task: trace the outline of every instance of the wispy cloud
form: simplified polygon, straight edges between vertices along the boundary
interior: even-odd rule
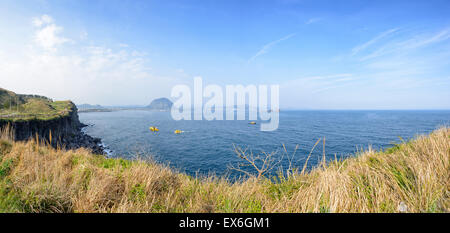
[[[383,38],[399,30],[397,29],[399,28],[395,28],[383,32],[374,38],[362,44],[357,46],[352,49],[352,55],[355,55],[360,52],[364,50],[370,46],[374,44]]]
[[[307,25],[318,22],[322,20],[322,18],[312,18],[307,21],[304,23]]]
[[[317,76],[313,76],[305,77],[287,81],[281,84],[282,89],[287,90],[296,90],[296,92],[301,92],[304,94],[313,94],[327,90],[336,88],[352,84],[352,80],[353,81],[357,79],[353,74],[347,73],[340,74],[322,75]]]
[[[337,74],[321,76],[314,76],[303,78],[300,79],[304,81],[317,80],[332,80],[337,79],[348,78],[354,75],[350,74],[351,73],[344,73],[342,74]]]
[[[361,77],[366,86],[375,87],[380,87],[391,90],[393,92],[404,91],[408,91],[414,88],[424,90],[425,85],[429,88],[438,82],[447,79],[440,71],[444,70],[449,66],[450,46],[449,42],[450,36],[450,31],[447,27],[432,31],[420,31],[391,29],[380,34],[371,40],[361,45],[355,47],[350,51],[351,57],[356,58],[347,60],[355,63],[362,71],[355,73]],[[440,46],[439,49],[434,49],[430,46]]]
[[[268,52],[271,48],[277,44],[294,36],[295,36],[296,33],[294,33],[286,36],[277,40],[271,42],[265,45],[253,56],[248,60],[248,63],[252,62],[255,58],[264,54]]]
[[[415,51],[420,48],[430,45],[438,43],[450,39],[450,29],[445,29],[433,34],[420,34],[408,39],[390,41],[384,44],[380,47],[369,54],[361,58],[360,60],[363,61],[371,59],[390,54],[409,53],[407,52]]]
[[[450,29],[447,28],[442,30],[435,34],[422,36],[416,38],[410,39],[401,43],[400,44],[402,49],[413,49],[429,45],[430,44],[437,43],[443,41],[444,41],[450,38]]]

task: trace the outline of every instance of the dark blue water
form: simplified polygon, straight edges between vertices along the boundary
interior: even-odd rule
[[[80,120],[84,123],[92,126],[85,128],[86,132],[93,136],[102,138],[103,142],[113,151],[111,157],[131,158],[152,156],[156,161],[166,163],[180,170],[192,175],[214,173],[220,175],[236,175],[228,170],[228,165],[242,162],[233,151],[233,145],[249,148],[254,153],[279,151],[275,157],[284,155],[282,144],[286,146],[288,152],[291,156],[297,144],[298,146],[293,162],[295,166],[302,167],[311,149],[319,138],[326,137],[325,150],[327,159],[344,158],[349,156],[362,149],[367,149],[369,145],[376,149],[384,149],[401,141],[400,137],[407,140],[419,134],[426,134],[443,125],[450,125],[450,111],[280,111],[280,122],[278,130],[270,132],[261,132],[258,125],[251,125],[246,121],[173,121],[169,112],[158,112],[135,110],[92,113],[80,113]],[[314,166],[322,155],[323,144],[321,142],[316,148],[308,163],[308,167]],[[157,134],[149,131],[149,126],[157,126],[160,130]],[[180,135],[174,134],[176,129],[186,131]],[[284,159],[281,165],[288,167],[288,160]]]

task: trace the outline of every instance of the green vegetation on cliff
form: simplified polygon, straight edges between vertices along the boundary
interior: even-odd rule
[[[46,97],[34,95],[22,95],[0,88],[0,120],[15,121],[23,121],[32,119],[47,120],[56,118],[66,116],[72,111],[75,105],[70,101],[53,101]]]
[[[450,208],[450,128],[442,128],[426,136],[422,136],[383,152],[370,150],[348,159],[321,164],[308,173],[294,168],[276,178],[260,177],[254,176],[232,183],[225,179],[213,176],[205,178],[194,178],[182,173],[175,172],[166,166],[152,162],[107,158],[93,154],[85,149],[65,151],[52,148],[35,139],[24,142],[13,142],[7,130],[0,135],[0,212],[448,212]]]

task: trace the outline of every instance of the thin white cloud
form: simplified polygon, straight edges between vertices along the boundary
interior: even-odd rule
[[[281,84],[280,87],[286,93],[302,93],[302,95],[306,95],[313,94],[338,87],[350,85],[353,81],[357,79],[353,74],[347,73],[338,74],[315,76],[305,77],[287,81]]]
[[[303,78],[300,79],[304,81],[315,80],[329,80],[343,78],[347,78],[353,76],[352,74],[348,73],[344,73],[342,74],[327,75],[323,76],[314,76]]]
[[[312,24],[318,22],[322,20],[322,18],[312,18],[305,22],[306,25]]]
[[[408,39],[401,41],[392,41],[385,44],[371,53],[365,56],[360,59],[362,61],[372,59],[386,55],[391,54],[407,53],[413,51],[415,51],[420,48],[430,45],[442,42],[450,39],[450,29],[444,29],[432,35],[428,34],[424,34],[418,35]]]
[[[386,31],[380,34],[374,38],[370,40],[363,44],[357,46],[352,49],[352,55],[355,55],[360,52],[364,50],[370,46],[374,44],[383,38],[399,30],[397,29],[399,28],[395,28]]]
[[[338,61],[344,65],[348,73],[312,76],[290,80],[280,84],[280,103],[285,107],[318,108],[346,108],[353,109],[357,108],[392,109],[431,108],[449,106],[441,100],[448,99],[449,94],[444,90],[448,81],[448,68],[450,64],[450,30],[448,27],[425,32],[420,32],[409,30],[391,29],[383,32],[366,42],[350,49],[347,54],[339,57]],[[326,62],[322,67],[327,67]]]
[[[436,34],[429,36],[423,36],[416,38],[411,39],[404,42],[400,43],[401,48],[404,49],[413,49],[429,45],[430,44],[441,42],[446,40],[450,38],[450,29],[444,29],[442,30]]]
[[[255,58],[264,54],[268,52],[273,46],[277,44],[294,36],[297,33],[293,33],[286,36],[277,40],[271,42],[265,45],[253,56],[248,60],[248,64],[249,63],[255,59]]]

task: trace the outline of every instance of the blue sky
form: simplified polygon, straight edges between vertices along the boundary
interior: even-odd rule
[[[58,1],[22,1],[2,0],[0,4],[0,86],[21,93],[37,93],[57,99],[71,99],[78,103],[87,103],[109,105],[148,104],[154,97],[169,96],[172,85],[191,83],[194,76],[201,76],[206,83],[223,85],[230,84],[280,84],[280,107],[285,108],[308,109],[450,109],[450,1],[315,1],[289,0],[267,1]]]

